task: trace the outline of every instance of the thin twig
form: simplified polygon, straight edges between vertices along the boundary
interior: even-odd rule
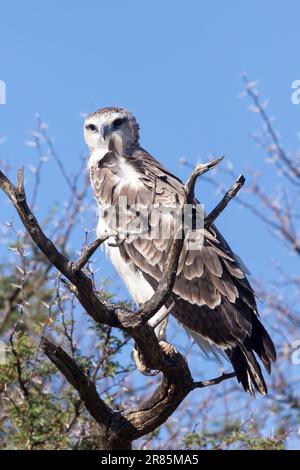
[[[253,90],[253,87],[249,86],[250,82],[245,74],[242,77],[245,83],[245,91],[247,95],[251,98],[263,121],[266,127],[268,134],[276,149],[278,158],[283,162],[286,168],[280,167],[283,171],[286,176],[290,176],[289,180],[293,183],[299,186],[299,182],[300,176],[300,168],[294,164],[293,160],[289,158],[280,143],[279,137],[278,136],[272,125],[271,120],[260,101],[259,97],[257,92]],[[290,175],[288,173],[286,169],[290,170]]]
[[[213,379],[206,380],[202,381],[195,381],[193,384],[194,388],[203,388],[214,385],[218,384],[224,381],[232,378],[236,376],[237,375],[233,372],[231,373],[224,373],[220,376]]]
[[[186,203],[189,204],[193,204],[194,202],[194,190],[196,182],[198,177],[204,174],[212,169],[220,163],[224,158],[224,156],[221,156],[221,157],[211,161],[205,164],[200,164],[195,167],[191,175],[185,185],[186,199]]]
[[[100,245],[109,238],[109,235],[105,235],[104,237],[98,238],[85,248],[83,252],[77,261],[73,263],[72,268],[74,273],[79,271],[84,267]]]
[[[241,189],[245,182],[245,177],[241,174],[237,179],[236,181],[231,187],[225,194],[222,199],[217,205],[209,214],[209,215],[205,217],[204,225],[207,227],[214,223],[216,219],[226,207],[230,201],[234,198],[240,189]]]

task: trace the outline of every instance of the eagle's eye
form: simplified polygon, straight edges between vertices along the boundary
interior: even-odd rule
[[[90,124],[86,126],[86,129],[91,131],[94,132],[98,129],[97,128],[96,125],[92,124]]]
[[[125,118],[118,118],[114,120],[112,124],[115,129],[121,126],[122,124],[125,120]]]

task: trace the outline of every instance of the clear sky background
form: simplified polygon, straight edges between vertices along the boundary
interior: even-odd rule
[[[250,133],[260,127],[259,117],[246,109],[250,102],[238,97],[244,87],[240,76],[245,71],[251,79],[260,81],[260,90],[269,100],[270,113],[277,117],[276,125],[281,131],[284,145],[289,149],[295,148],[299,141],[296,133],[300,128],[300,107],[291,103],[291,83],[300,78],[300,1],[254,0],[250,2],[237,0],[187,1],[90,0],[86,2],[70,1],[0,0],[0,79],[7,83],[7,105],[0,105],[0,138],[7,137],[0,147],[0,159],[9,162],[14,175],[19,166],[24,164],[30,181],[29,164],[36,164],[36,151],[23,143],[30,138],[29,130],[35,128],[35,115],[38,111],[48,124],[50,135],[54,137],[56,149],[68,170],[74,173],[78,167],[80,154],[86,151],[82,133],[83,114],[108,105],[125,106],[135,114],[141,126],[141,144],[181,178],[186,179],[188,171],[179,167],[179,159],[184,156],[192,162],[208,159],[210,154],[223,154],[234,163],[236,172],[247,174],[247,168],[262,169],[265,184],[271,188],[275,185],[264,162],[265,155],[251,142]],[[232,246],[257,278],[274,279],[273,258],[280,259],[286,270],[294,271],[298,266],[295,259],[289,256],[276,240],[271,240],[264,226],[233,202],[218,221],[218,225]],[[55,198],[64,199],[65,185],[54,162],[49,162],[40,194],[37,216],[47,210]],[[211,188],[198,182],[199,199],[210,208],[219,198]],[[0,193],[0,226],[15,214]],[[112,273],[103,253],[100,273]],[[74,245],[80,248],[82,240],[79,236]]]
[[[141,144],[183,179],[187,176],[187,171],[179,168],[178,161],[183,155],[193,162],[199,159],[207,159],[210,153],[226,155],[234,163],[237,173],[250,166],[255,169],[262,167],[267,180],[267,166],[262,165],[262,155],[248,135],[259,126],[258,117],[247,110],[247,101],[239,98],[242,87],[241,72],[247,72],[250,78],[260,80],[260,89],[269,99],[271,113],[277,116],[284,143],[289,147],[296,146],[300,115],[300,107],[291,103],[291,82],[300,78],[300,30],[299,26],[300,4],[298,0],[276,1],[269,0],[246,2],[236,0],[226,1],[157,1],[145,2],[130,0],[76,2],[67,0],[38,1],[34,0],[12,2],[0,0],[0,79],[7,83],[7,105],[0,105],[0,137],[7,137],[0,149],[0,158],[9,162],[14,170],[21,164],[35,164],[36,151],[23,145],[30,137],[28,131],[35,127],[35,113],[40,112],[49,126],[49,135],[54,136],[57,150],[70,172],[78,167],[78,156],[85,148],[82,133],[82,113],[107,105],[127,106],[137,117],[141,125]],[[218,224],[257,277],[267,275],[274,250],[278,250],[277,242],[264,244],[266,230],[255,222],[249,214],[243,214],[243,224],[238,207],[232,207],[223,215]],[[63,197],[65,187],[58,184],[57,169],[54,164],[48,167],[43,196],[39,201],[40,208],[49,206],[53,200],[53,192],[48,190],[55,184],[55,196]],[[210,190],[201,191],[201,186],[198,192],[200,199],[209,206],[217,200]],[[5,197],[0,194],[1,210],[13,212],[3,208]]]

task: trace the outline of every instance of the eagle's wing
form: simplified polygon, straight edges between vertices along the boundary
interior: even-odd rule
[[[266,386],[258,363],[255,358],[253,350],[261,359],[269,373],[271,368],[270,359],[275,361],[275,349],[268,334],[258,319],[254,293],[247,279],[243,268],[230,248],[214,225],[206,229],[197,229],[197,236],[203,237],[202,247],[196,250],[189,250],[186,240],[180,257],[176,280],[173,291],[175,303],[172,313],[182,324],[192,332],[194,337],[198,335],[211,344],[219,346],[226,352],[236,372],[238,379],[248,391],[253,392],[252,382],[261,393],[266,393]],[[176,203],[183,202],[184,194],[183,183],[169,172],[143,149],[138,148],[128,160],[139,179],[119,180],[120,170],[112,154],[108,154],[97,176],[91,175],[96,197],[109,205],[117,206],[120,196],[127,196],[129,212],[127,216],[128,225],[132,221],[130,209],[133,205],[137,206],[140,212],[152,204],[171,208]],[[150,220],[150,224],[156,231],[157,235],[129,236],[118,248],[123,259],[137,270],[141,271],[154,290],[162,274],[167,254],[174,235],[176,224],[175,217],[169,212],[164,213],[156,220]],[[162,231],[169,233],[168,237],[162,237]],[[110,186],[105,184],[106,178],[110,178]]]

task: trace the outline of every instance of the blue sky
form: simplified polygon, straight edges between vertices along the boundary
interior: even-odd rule
[[[291,103],[291,82],[300,78],[299,47],[300,42],[299,23],[300,5],[298,1],[276,2],[270,0],[246,2],[236,1],[163,1],[142,2],[135,0],[116,0],[112,2],[91,0],[87,3],[57,0],[41,2],[35,0],[10,2],[2,0],[1,7],[0,52],[0,79],[7,83],[7,105],[0,105],[0,137],[7,136],[0,148],[0,158],[9,162],[14,170],[21,164],[34,164],[36,157],[34,150],[25,147],[23,142],[29,138],[28,130],[35,127],[35,113],[40,112],[49,126],[49,134],[55,137],[56,148],[70,171],[78,167],[78,154],[85,150],[82,134],[82,113],[107,105],[124,105],[135,113],[141,124],[141,144],[184,180],[188,173],[179,167],[178,161],[183,155],[193,162],[208,157],[209,153],[224,154],[233,161],[238,173],[248,167],[263,168],[265,180],[268,181],[267,167],[262,164],[263,155],[255,146],[248,135],[260,125],[257,116],[247,111],[247,102],[238,98],[242,88],[241,73],[246,71],[251,79],[259,79],[261,89],[270,101],[270,112],[277,116],[284,143],[290,148],[296,146],[300,107]],[[248,249],[250,241],[252,246],[254,221],[249,214],[244,214],[241,225],[239,208],[231,207],[219,221],[219,225],[256,275],[265,276],[274,251],[278,248],[275,242],[263,247],[266,230],[255,223],[257,260]],[[200,199],[209,206],[217,200],[211,189],[198,186]],[[53,193],[45,188],[39,207],[48,207],[53,199]],[[46,183],[51,187],[57,180],[57,168],[49,166]],[[56,184],[56,197],[64,197],[64,186]],[[232,223],[240,222],[233,231]],[[5,197],[0,195],[1,208]]]
[[[54,136],[56,148],[69,171],[76,171],[79,154],[86,150],[82,134],[82,113],[107,105],[127,106],[137,117],[141,125],[141,144],[184,180],[188,174],[177,162],[184,156],[194,163],[199,158],[206,160],[211,152],[217,155],[224,154],[234,163],[237,173],[248,167],[262,169],[265,182],[271,187],[275,184],[268,173],[263,154],[250,139],[250,133],[259,127],[258,117],[247,110],[248,101],[238,98],[242,88],[241,72],[247,72],[250,78],[260,80],[260,89],[270,101],[270,112],[278,118],[276,122],[282,133],[284,145],[291,149],[297,145],[297,132],[299,127],[300,107],[291,103],[291,82],[300,78],[299,46],[300,42],[299,24],[300,2],[292,0],[284,2],[266,0],[249,2],[233,1],[157,1],[145,2],[130,0],[76,2],[55,0],[42,2],[33,0],[12,2],[1,0],[0,55],[0,79],[7,83],[7,105],[0,105],[0,137],[5,136],[6,140],[0,147],[0,158],[9,162],[14,173],[21,164],[27,166],[36,162],[36,152],[23,144],[30,138],[29,130],[35,127],[35,113],[39,111],[49,126],[49,134]],[[270,240],[265,229],[249,214],[233,204],[219,220],[218,225],[256,277],[273,277],[269,262],[276,256],[285,262],[286,269],[296,269],[296,262],[280,249],[278,242]],[[50,163],[39,202],[39,211],[50,207],[54,198],[64,198],[65,189],[54,163]],[[209,187],[198,183],[198,196],[210,208],[218,199]],[[0,193],[1,224],[12,216],[13,211],[5,202],[5,197]],[[102,263],[106,270],[105,256]]]

